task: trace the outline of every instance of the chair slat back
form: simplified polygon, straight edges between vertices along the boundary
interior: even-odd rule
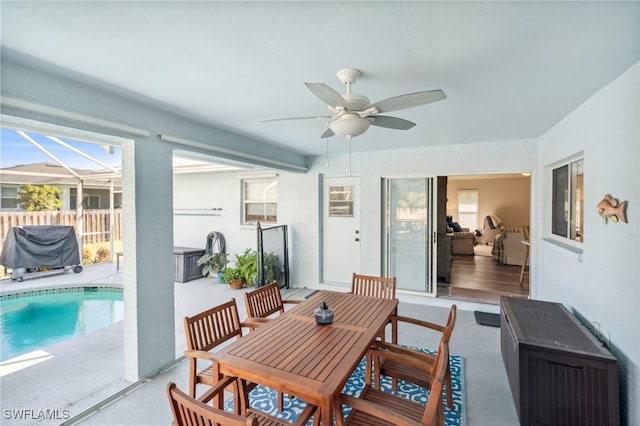
[[[187,339],[187,349],[207,351],[232,338],[242,336],[242,331],[235,299],[231,299],[230,301],[200,313],[194,316],[184,318],[184,326]]]
[[[245,303],[248,317],[255,317],[266,318],[275,313],[284,313],[284,307],[278,283],[274,281],[273,283],[264,286],[248,292],[244,292]]]
[[[167,386],[167,391],[174,418],[174,425],[179,426],[216,426],[220,425],[231,426],[258,426],[258,419],[252,416],[248,417],[241,415],[229,413],[212,407],[187,395],[176,387],[175,383],[170,382]],[[220,391],[224,393],[224,387],[220,387]]]
[[[351,293],[361,295],[386,299],[395,299],[396,285],[396,277],[381,277],[362,275],[354,273],[353,272]]]
[[[448,345],[443,336],[441,340],[435,362],[435,369],[430,389],[429,397],[422,420],[422,425],[433,426],[440,426],[444,424],[443,386],[447,369],[449,354]]]

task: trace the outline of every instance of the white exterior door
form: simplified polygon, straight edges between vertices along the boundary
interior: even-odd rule
[[[360,224],[359,177],[331,178],[324,177],[323,182],[323,204],[322,227],[321,231],[323,247],[323,282],[351,284],[352,273],[360,271]]]

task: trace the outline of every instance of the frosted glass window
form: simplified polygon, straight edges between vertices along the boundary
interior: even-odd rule
[[[330,186],[329,191],[329,216],[335,217],[336,216],[341,216],[352,217],[354,212],[353,197],[353,186]]]

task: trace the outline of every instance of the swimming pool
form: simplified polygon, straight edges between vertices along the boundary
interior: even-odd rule
[[[0,357],[0,362],[33,350],[79,336],[91,333],[119,321],[124,319],[123,297],[121,289],[98,289],[94,287],[79,287],[64,292],[44,293],[14,297],[0,301],[0,335],[2,339]]]

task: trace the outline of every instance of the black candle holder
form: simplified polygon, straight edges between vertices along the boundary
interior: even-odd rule
[[[314,312],[315,319],[317,324],[322,325],[331,324],[333,321],[334,313],[333,309],[329,308],[324,300],[319,307],[321,308],[316,309]]]

